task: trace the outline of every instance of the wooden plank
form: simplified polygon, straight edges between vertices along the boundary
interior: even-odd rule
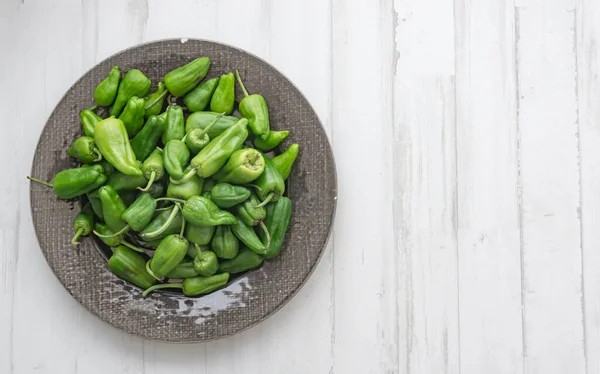
[[[542,6],[527,5],[517,9],[517,48],[519,108],[518,124],[520,135],[520,174],[522,193],[523,308],[525,373],[585,373],[582,291],[580,203],[577,82],[575,16],[570,2],[553,2]]]
[[[514,8],[511,2],[489,2],[457,0],[455,4],[456,66],[457,177],[458,185],[458,240],[460,343],[460,361],[461,373],[469,374],[490,373],[522,373],[521,285],[518,180],[518,159],[516,114],[517,110],[514,42]]]
[[[394,205],[395,221],[399,297],[399,352],[401,373],[459,373],[459,337],[456,211],[457,207],[456,183],[455,92],[454,11],[452,2],[436,0],[418,2],[402,0],[394,2],[397,12],[396,49],[399,56],[395,78],[394,105]]]

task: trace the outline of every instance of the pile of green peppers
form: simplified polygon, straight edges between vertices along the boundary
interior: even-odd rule
[[[266,260],[274,258],[280,253],[291,221],[292,201],[285,195],[286,181],[299,154],[299,144],[292,144],[282,151],[281,144],[291,132],[271,130],[267,102],[261,94],[249,94],[238,71],[208,78],[211,62],[210,57],[200,57],[166,74],[151,93],[152,82],[141,70],[131,69],[122,74],[120,67],[114,66],[93,91],[95,106],[80,111],[82,135],[70,144],[65,153],[81,162],[80,166],[58,172],[50,182],[28,177],[32,181],[49,186],[60,199],[80,199],[83,207],[74,219],[72,244],[77,245],[82,238],[93,234],[114,251],[107,264],[116,276],[144,290],[142,296],[163,288],[179,289],[185,295],[191,297],[207,294],[227,285],[230,275],[256,269]],[[235,100],[236,81],[244,95],[238,104]],[[269,158],[266,153],[272,151],[277,155]],[[232,115],[236,107],[241,116]]]

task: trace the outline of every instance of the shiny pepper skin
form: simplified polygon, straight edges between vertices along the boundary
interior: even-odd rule
[[[126,211],[127,207],[124,202],[118,194],[112,187],[107,185],[100,187],[99,192],[100,199],[102,204],[102,208],[104,221],[110,230],[114,232],[117,232],[124,228],[127,224],[121,217],[124,212]]]
[[[132,176],[141,176],[142,173],[137,163],[136,157],[129,141],[129,137],[126,129],[122,121],[114,117],[110,117],[96,124],[95,129],[94,141],[105,159],[118,170],[124,174]]]
[[[83,136],[76,139],[72,142],[70,146],[67,150],[68,155],[77,159],[84,163],[88,164],[102,160],[102,156],[95,143],[94,144],[94,139],[88,136]]]
[[[299,144],[291,144],[285,151],[271,159],[272,163],[279,172],[284,181],[289,177],[290,173],[299,153]]]
[[[273,258],[279,255],[281,249],[291,220],[292,208],[292,204],[290,199],[286,197],[282,197],[274,203],[267,204],[267,216],[264,222],[270,235],[271,241],[266,250],[265,258]],[[266,243],[266,234],[262,231],[260,235],[262,241]]]
[[[188,244],[188,240],[176,234],[171,234],[163,239],[157,248],[150,262],[150,270],[159,278],[167,276],[169,272],[176,268],[179,263],[183,260],[187,253]]]
[[[211,244],[211,248],[214,253],[220,258],[227,259],[231,259],[235,257],[238,253],[239,247],[239,242],[237,238],[233,233],[229,225],[221,225],[216,227],[216,231],[212,239]]]
[[[144,99],[145,103],[144,107],[145,111],[144,117],[148,118],[153,115],[157,115],[161,113],[164,103],[166,97],[168,93],[167,89],[163,82],[159,82],[156,91],[150,94]]]
[[[231,114],[233,111],[235,100],[235,79],[233,73],[223,74],[219,79],[218,84],[212,96],[210,103],[210,110],[214,112],[220,113]]]
[[[202,111],[193,113],[186,119],[185,130],[187,134],[193,129],[204,129],[211,125],[216,118],[223,113],[209,112]],[[218,119],[215,125],[210,128],[207,132],[210,139],[213,139],[221,134],[228,128],[236,124],[240,118],[233,116],[223,116]]]
[[[102,118],[96,114],[93,110],[87,109],[80,112],[80,118],[83,130],[85,135],[89,137],[94,137],[96,123],[102,121]]]
[[[244,272],[258,267],[262,264],[263,260],[262,257],[246,248],[243,248],[238,254],[235,258],[223,261],[219,265],[218,271],[222,273],[225,272],[232,274]]]
[[[164,77],[164,83],[171,94],[176,97],[182,96],[189,92],[198,85],[207,74],[210,68],[211,62],[210,58],[206,57],[202,57],[195,59],[187,64],[169,72]]]
[[[119,85],[120,78],[121,72],[119,66],[114,66],[111,70],[106,78],[101,82],[97,86],[94,91],[94,99],[97,105],[102,106],[108,106],[112,105],[116,98]],[[87,136],[93,136],[92,134]]]
[[[76,216],[73,222],[73,226],[75,233],[74,237],[72,238],[71,243],[75,245],[79,244],[78,239],[81,236],[86,236],[90,234],[94,228],[94,214],[91,207],[90,203],[87,203]]]
[[[237,70],[236,71],[236,75],[238,83],[242,89],[244,97],[239,104],[238,109],[242,116],[247,119],[249,123],[248,126],[254,135],[258,138],[264,141],[267,140],[270,131],[269,112],[266,102],[263,96],[258,94],[254,94],[250,95],[246,89]]]
[[[52,184],[30,177],[27,178],[34,182],[39,183],[52,188],[56,195],[62,199],[71,199],[87,193],[103,185],[107,179],[102,165],[94,164],[96,165],[85,165],[79,168],[65,169],[56,174]]]
[[[165,129],[162,135],[162,140],[163,144],[167,144],[171,140],[180,140],[184,137],[185,133],[185,126],[183,110],[181,106],[177,105],[170,105],[166,112],[166,122]]]
[[[246,184],[255,180],[264,172],[265,162],[261,153],[255,149],[251,148],[246,148],[234,152],[229,159],[226,165],[221,168],[214,176],[215,179],[221,182],[240,184]]]
[[[194,112],[203,111],[208,105],[217,86],[219,81],[219,77],[215,77],[217,78],[210,79],[204,82],[185,95],[184,99],[184,103],[190,112]]]
[[[255,147],[265,152],[271,151],[275,148],[284,140],[289,136],[289,131],[270,131],[265,141],[260,138],[255,138],[254,143],[253,141]]]
[[[138,69],[131,69],[126,72],[118,87],[117,95],[113,104],[110,110],[110,116],[118,117],[131,97],[136,96],[141,98],[146,96],[150,90],[151,84],[150,80]]]
[[[201,226],[207,226],[230,225],[236,222],[237,219],[229,212],[222,210],[212,201],[202,196],[191,196],[184,205],[183,212],[184,219],[191,224]]]
[[[143,289],[147,289],[156,283],[156,279],[151,276],[146,270],[145,266],[146,262],[144,258],[138,253],[127,247],[121,245],[117,247],[108,262],[108,266],[115,275]]]
[[[140,161],[144,162],[148,156],[154,151],[163,133],[166,126],[166,119],[162,117],[153,115],[149,117],[146,123],[138,134],[132,139],[130,143],[136,158]]]
[[[140,98],[136,96],[132,96],[129,100],[122,113],[118,118],[122,121],[125,127],[130,138],[134,137],[141,129],[144,124],[144,117],[145,111],[144,107],[145,103],[144,99]]]
[[[243,202],[250,197],[251,191],[244,187],[240,186],[236,186],[226,183],[219,183],[212,188],[211,193],[211,199],[215,204],[221,208],[230,208],[234,206]]]

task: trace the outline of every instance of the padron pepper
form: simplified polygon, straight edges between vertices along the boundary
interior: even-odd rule
[[[152,258],[147,264],[147,269],[150,274],[156,278],[160,278],[164,277],[175,268],[183,260],[187,253],[187,249],[189,244],[187,240],[183,236],[184,224],[180,233],[181,234],[171,234],[164,238],[156,249]]]
[[[122,121],[130,138],[134,137],[141,129],[144,125],[145,103],[144,99],[140,98],[135,95],[128,100],[127,104],[118,118]]]
[[[165,174],[165,171],[163,163],[163,151],[157,148],[150,155],[143,163],[142,168],[143,176],[148,179],[148,183],[144,188],[138,187],[141,191],[148,191],[152,186],[155,181],[162,179]]]
[[[124,240],[124,234],[115,235],[115,233],[102,222],[97,222],[94,227],[93,233],[105,244],[110,247],[117,247],[121,245],[128,247],[133,250],[137,252],[144,253],[143,249],[135,246],[132,244]]]
[[[70,242],[75,245],[79,244],[78,239],[82,236],[86,236],[90,234],[94,228],[94,214],[91,207],[90,203],[87,203],[75,217],[73,223],[73,227],[75,231],[75,234]]]
[[[188,247],[187,254],[192,260],[196,258],[199,253],[204,251],[208,251],[210,250],[208,245],[198,245],[191,243]]]
[[[102,205],[102,208],[104,221],[111,231],[117,234],[122,234],[127,231],[120,231],[129,225],[121,218],[122,214],[126,211],[127,207],[117,192],[111,187],[106,185],[99,188],[99,194]]]
[[[173,179],[178,180],[184,178],[184,170],[189,161],[190,154],[188,149],[184,142],[178,139],[174,139],[165,144],[163,152],[163,164],[167,172]]]
[[[238,254],[235,258],[223,261],[219,265],[218,271],[221,273],[228,273],[232,274],[244,272],[258,267],[262,264],[263,260],[262,257],[246,248],[243,248]]]
[[[272,258],[277,256],[280,252],[282,246],[291,220],[292,208],[292,204],[290,199],[286,197],[282,197],[275,202],[267,205],[267,216],[264,222],[267,228],[267,230],[260,233],[261,239],[264,243],[267,239],[267,232],[270,236],[270,243],[266,250],[265,258]]]
[[[175,104],[171,104],[168,108],[166,112],[166,122],[165,129],[162,135],[162,142],[166,145],[169,141],[174,139],[181,140],[185,135],[185,126],[183,110],[181,106]]]
[[[123,213],[121,216],[122,220],[125,221],[130,228],[137,232],[141,231],[149,224],[153,217],[157,204],[156,200],[148,192],[142,192],[137,198]]]
[[[95,143],[93,138],[88,136],[83,136],[74,140],[66,151],[68,155],[77,159],[84,163],[88,164],[99,161],[103,158]]]
[[[107,161],[104,159],[97,163],[99,164],[103,167],[104,171],[104,174],[108,177],[109,177],[115,172],[115,168]]]
[[[190,112],[195,112],[202,111],[206,108],[209,103],[212,96],[217,86],[219,81],[219,77],[215,77],[217,78],[210,79],[202,83],[185,95],[184,99],[184,103]]]
[[[194,268],[199,275],[204,276],[210,276],[214,275],[217,271],[219,267],[219,263],[216,254],[212,251],[202,251],[198,250],[198,253],[193,262],[194,264]]]
[[[108,106],[112,105],[115,100],[119,86],[121,72],[119,66],[114,66],[110,71],[107,77],[101,82],[97,85],[94,91],[94,99],[97,105],[102,106]]]
[[[291,144],[285,151],[271,159],[272,164],[276,167],[284,181],[288,178],[290,174],[295,161],[296,161],[299,151],[299,144]]]
[[[141,131],[131,140],[131,146],[138,161],[145,161],[148,156],[153,152],[157,145],[165,128],[166,124],[165,118],[153,115],[149,117]]]
[[[234,152],[229,159],[226,165],[221,168],[214,176],[215,179],[221,182],[240,184],[247,184],[257,179],[264,171],[265,164],[262,153],[252,148],[245,148]]]
[[[231,114],[233,111],[235,100],[235,79],[233,73],[223,74],[219,79],[218,84],[211,98],[210,105],[211,112],[212,111],[220,113]]]
[[[89,192],[96,189],[104,184],[107,179],[102,166],[97,164],[95,165],[85,165],[78,168],[65,169],[57,173],[53,179],[53,183],[49,183],[29,176],[27,178],[32,181],[46,186],[52,188],[56,195],[62,199],[71,199]]]
[[[236,78],[244,94],[244,98],[239,102],[238,109],[241,115],[248,120],[249,124],[248,125],[255,137],[264,141],[268,138],[270,130],[269,115],[268,107],[264,98],[262,95],[256,94],[249,95],[242,81],[238,71],[236,68]]]
[[[138,187],[142,187],[146,185],[148,181],[143,175],[135,176],[127,175],[120,172],[114,172],[108,179],[107,185],[112,187],[115,191],[119,192],[126,191],[135,191]]]
[[[250,226],[255,226],[261,222],[266,216],[266,210],[264,206],[260,206],[260,201],[256,194],[252,193],[250,197],[241,204],[238,205],[234,208],[237,215],[244,223]]]
[[[80,118],[83,130],[85,135],[93,138],[94,136],[96,123],[102,121],[102,118],[95,113],[92,109],[87,109],[80,112]]]
[[[239,219],[235,224],[231,225],[231,229],[235,236],[251,250],[256,253],[262,255],[266,254],[266,249],[270,244],[270,237],[267,230],[265,225],[262,221],[260,222],[261,228],[265,231],[267,239],[266,243],[262,242],[255,232],[252,226],[247,225],[243,220]]]
[[[193,129],[204,129],[212,124],[212,123],[217,117],[222,115],[222,113],[210,112],[194,112],[187,118],[185,129],[186,133],[191,131]],[[217,123],[208,130],[207,133],[210,139],[213,139],[222,133],[228,128],[236,124],[240,118],[233,116],[223,116],[218,119]]]
[[[113,274],[143,289],[146,289],[152,286],[156,283],[156,279],[147,272],[145,266],[146,262],[143,256],[124,246],[118,246],[108,261],[108,266]]]
[[[186,221],[192,224],[200,226],[230,225],[236,222],[236,218],[230,213],[221,209],[212,201],[202,196],[191,196],[185,203],[183,209],[183,215]]]
[[[169,183],[167,190],[167,197],[179,198],[187,200],[189,198],[196,195],[200,195],[202,193],[203,183],[203,179],[195,175],[190,179],[183,183],[178,184],[174,183]]]
[[[170,279],[182,279],[194,277],[198,275],[198,273],[195,269],[193,261],[188,261],[184,260],[178,264],[175,268],[168,273],[166,277]]]
[[[100,199],[98,190],[97,189],[87,193],[87,195],[86,195],[94,213],[98,218],[103,219],[103,215],[101,201]]]
[[[233,233],[229,225],[221,225],[217,227],[215,233],[211,241],[211,248],[214,253],[220,258],[227,259],[231,259],[235,257],[238,253],[239,247],[239,242],[237,238]]]
[[[210,139],[207,133],[213,127],[214,127],[219,120],[222,116],[222,114],[214,118],[213,122],[203,129],[193,129],[188,132],[184,138],[187,146],[191,153],[195,155],[196,154],[207,145],[210,143]]]
[[[156,91],[152,93],[145,97],[145,103],[144,107],[145,111],[145,117],[148,118],[152,115],[157,115],[161,113],[164,103],[166,97],[168,93],[167,89],[163,82],[159,82]]]
[[[220,183],[215,185],[211,191],[211,199],[218,207],[223,208],[230,208],[234,206],[243,202],[250,197],[251,191],[244,187],[240,186],[236,186],[226,183]]]
[[[185,296],[192,297],[198,296],[210,293],[226,285],[229,279],[229,273],[224,273],[206,277],[200,276],[184,279],[183,283],[166,283],[155,285],[146,289],[142,294],[143,298],[152,292],[159,289],[165,289],[169,288],[176,289],[182,289],[182,291]]]
[[[129,100],[132,96],[145,97],[148,93],[151,86],[151,82],[139,69],[132,69],[127,71],[123,78],[119,84],[116,98],[110,110],[110,116],[118,117]]]
[[[273,131],[271,130],[268,135],[265,141],[258,137],[255,138],[253,143],[256,148],[266,152],[273,150],[275,148],[284,140],[289,136],[289,131]]]
[[[215,226],[200,226],[191,224],[187,224],[186,237],[191,243],[199,245],[208,245],[213,237],[215,230]]]
[[[201,57],[195,59],[187,64],[168,72],[164,77],[164,81],[167,88],[172,95],[177,97],[182,96],[189,92],[201,82],[210,70],[211,61],[209,57]]]
[[[285,193],[285,183],[283,178],[277,169],[269,158],[263,155],[263,157],[265,164],[264,172],[258,177],[254,183],[257,187],[257,195],[262,202],[258,205],[261,206],[265,205],[271,201],[276,201]]]
[[[105,159],[113,165],[118,170],[127,175],[134,176],[141,176],[142,173],[137,163],[136,157],[131,146],[127,132],[122,121],[114,117],[110,117],[101,121],[96,124],[95,129],[94,141]]]
[[[178,205],[174,205],[171,209],[162,211],[138,234],[144,241],[150,241],[160,239],[180,231],[183,224],[183,220],[181,212]],[[160,198],[155,201],[161,201]]]

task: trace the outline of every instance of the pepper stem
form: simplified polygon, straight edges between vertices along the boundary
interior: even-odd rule
[[[120,244],[125,246],[137,252],[144,253],[145,253],[144,249],[138,247],[133,245],[133,244],[126,242],[128,241],[122,240]]]
[[[145,297],[149,294],[155,290],[162,289],[171,288],[175,289],[175,288],[179,289],[183,289],[183,284],[181,283],[163,283],[165,284],[160,284],[152,286],[145,290],[142,294],[143,297]]]
[[[176,202],[184,204],[187,201],[185,200],[176,198],[166,197],[156,198],[156,202],[163,201],[169,201]]]
[[[96,157],[93,161],[93,162],[97,162],[102,160],[102,154],[98,151],[92,151],[97,155]]]
[[[127,223],[122,229],[117,232],[110,235],[105,235],[94,232],[96,235],[97,236],[103,238],[111,238],[116,236],[121,235],[127,232],[130,228],[130,227]]]
[[[151,174],[148,184],[144,188],[138,187],[136,188],[139,189],[141,191],[145,192],[149,190],[153,183],[156,177],[156,172],[154,171],[152,171]]]
[[[33,178],[29,176],[27,176],[27,180],[28,178],[29,180],[43,185],[47,187],[53,188],[53,184],[51,184],[49,183],[36,178]]]
[[[238,69],[236,69],[236,78],[245,96],[249,96],[249,94],[244,85],[241,79]]]
[[[161,281],[161,278],[156,276],[154,272],[151,270],[150,265],[151,260],[150,260],[146,262],[146,271],[154,278],[159,281]]]
[[[169,92],[166,88],[165,91],[164,91],[152,101],[148,103],[149,102],[146,102],[144,107],[146,110],[154,105],[164,98],[168,93]]]
[[[216,116],[214,120],[207,126],[203,129],[202,128],[199,136],[198,134],[198,138],[200,138],[207,134],[213,126],[217,124],[220,119],[225,115],[225,112],[223,112]]]
[[[180,232],[180,237],[182,237],[183,238],[185,230],[186,222],[184,218],[182,221],[182,226]],[[180,207],[179,209],[181,209]]]
[[[157,236],[163,233],[173,221],[178,213],[179,207],[177,204],[175,204],[171,213],[167,219],[162,226],[155,230],[147,233],[144,236],[144,238],[152,239]]]
[[[254,207],[255,208],[259,208],[264,206],[270,202],[274,196],[274,193],[272,192],[267,195],[267,196],[262,202]]]
[[[191,168],[181,179],[177,180],[172,180],[171,178],[171,182],[175,184],[182,184],[188,181],[196,174],[196,170],[195,168]]]
[[[269,248],[269,247],[271,243],[271,237],[269,232],[266,226],[262,220],[259,223],[260,226],[263,231],[264,232],[267,239],[267,244],[266,242],[265,248]]]
[[[88,110],[93,111],[97,109],[98,107],[97,105],[93,105],[93,106],[88,109]]]
[[[261,191],[263,190],[257,185],[248,183],[249,184],[246,184],[242,185],[242,186],[254,188],[260,192]]]
[[[78,239],[82,234],[84,230],[83,228],[79,228],[76,232],[74,236],[71,241],[71,242],[73,245],[77,245],[79,244]]]
[[[202,247],[199,245],[195,243],[194,242],[194,247],[195,247],[198,254],[201,253],[202,253]]]

